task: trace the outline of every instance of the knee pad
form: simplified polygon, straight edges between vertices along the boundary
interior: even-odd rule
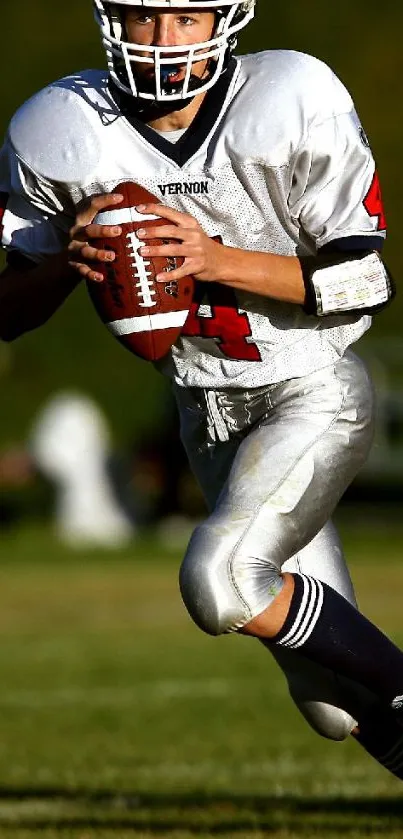
[[[289,688],[290,694],[300,712],[313,730],[324,738],[336,741],[342,741],[346,739],[357,724],[353,717],[343,709],[325,701],[309,698],[304,691],[300,690],[298,685],[289,683]]]
[[[341,741],[347,738],[357,723],[353,715],[357,706],[349,697],[346,680],[339,679],[333,671],[309,660],[298,652],[276,646],[263,640],[263,644],[271,653],[283,672],[287,681],[290,694],[301,714],[315,732],[328,739]]]
[[[180,587],[183,600],[190,615],[194,621],[202,630],[211,635],[216,635],[237,631],[267,607],[282,588],[283,580],[276,566],[265,559],[245,555],[242,550],[242,528],[241,535],[237,534],[237,523],[214,522],[210,519],[196,528],[191,539],[180,570]]]

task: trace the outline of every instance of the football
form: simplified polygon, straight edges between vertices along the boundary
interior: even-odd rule
[[[97,271],[103,274],[104,281],[99,283],[87,281],[88,292],[99,317],[116,338],[135,355],[147,360],[155,361],[163,357],[177,339],[186,320],[192,300],[194,282],[192,277],[185,277],[178,281],[170,281],[170,272],[183,263],[183,257],[142,257],[138,250],[144,243],[137,238],[136,232],[140,227],[159,226],[168,222],[160,217],[137,213],[136,205],[151,203],[160,203],[158,199],[141,186],[130,182],[123,182],[112,191],[123,194],[124,198],[121,203],[102,210],[94,219],[94,223],[121,226],[123,232],[119,238],[91,239],[95,247],[114,251],[116,255],[114,262],[97,264]],[[166,282],[156,282],[155,275],[166,271]],[[168,240],[150,239],[146,244],[159,245]]]

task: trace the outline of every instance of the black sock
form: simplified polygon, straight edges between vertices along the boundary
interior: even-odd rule
[[[346,676],[363,685],[389,704],[396,700],[398,705],[403,693],[403,653],[389,639],[342,596],[325,583],[306,575],[294,574],[295,588],[288,614],[282,629],[270,642],[292,649],[298,649],[304,656],[333,670],[340,675]]]
[[[359,716],[357,728],[353,735],[363,748],[383,766],[398,778],[403,779],[403,730],[394,711],[380,703],[376,703],[364,713]]]

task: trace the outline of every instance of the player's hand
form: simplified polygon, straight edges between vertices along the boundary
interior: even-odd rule
[[[87,280],[98,282],[103,281],[103,276],[97,269],[97,262],[108,262],[116,259],[113,251],[95,248],[91,243],[91,239],[102,237],[111,239],[120,236],[122,231],[120,227],[94,224],[93,220],[100,211],[108,207],[121,203],[123,196],[117,193],[109,193],[91,197],[81,206],[76,216],[75,223],[69,232],[70,242],[68,246],[69,265],[83,277]]]
[[[221,268],[225,260],[225,246],[211,238],[205,233],[196,219],[190,215],[159,204],[152,203],[135,207],[140,213],[156,215],[167,220],[167,225],[153,227],[148,225],[147,229],[140,228],[137,232],[137,237],[145,242],[139,252],[144,257],[168,256],[185,258],[182,266],[169,272],[169,280],[178,280],[186,276],[192,275],[198,280],[206,282],[219,281],[221,274]],[[158,246],[148,246],[147,239],[160,238],[173,240],[172,242]],[[166,281],[166,272],[156,276],[157,281]]]

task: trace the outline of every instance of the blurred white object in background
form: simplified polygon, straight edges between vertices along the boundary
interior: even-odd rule
[[[30,452],[40,470],[56,485],[56,525],[58,536],[65,542],[76,548],[95,546],[121,547],[133,538],[134,526],[118,503],[107,469],[107,461],[110,454],[110,435],[106,420],[98,405],[89,397],[79,393],[62,391],[51,397],[36,417],[28,441]]]

